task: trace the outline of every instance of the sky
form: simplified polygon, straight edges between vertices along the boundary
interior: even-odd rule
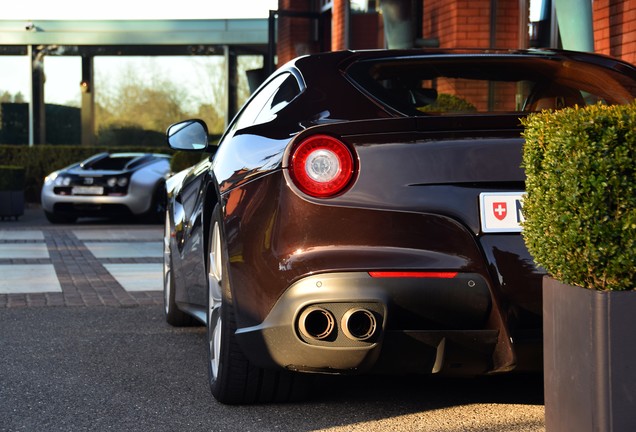
[[[194,19],[239,18],[267,18],[269,9],[277,9],[278,0],[115,0],[101,1],[79,0],[20,0],[11,2],[11,7],[2,7],[1,20],[84,20],[97,19],[101,20],[116,19]]]

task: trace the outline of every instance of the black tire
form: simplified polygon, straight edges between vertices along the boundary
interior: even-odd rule
[[[227,249],[223,239],[223,232],[220,215],[220,210],[217,205],[211,219],[209,238],[207,249],[208,309],[207,313],[208,321],[207,331],[208,339],[208,377],[212,395],[220,402],[226,404],[246,404],[276,402],[304,399],[308,388],[307,376],[282,370],[273,370],[256,367],[245,357],[235,336],[236,328],[234,313],[229,294],[228,261]]]
[[[56,224],[68,223],[72,223],[76,222],[77,218],[76,216],[69,215],[44,211],[46,219],[51,223]]]
[[[166,211],[165,216],[164,247],[163,276],[164,307],[165,317],[167,322],[174,326],[191,326],[196,324],[195,319],[191,316],[185,313],[179,309],[175,301],[174,282],[174,275],[172,271],[172,265],[170,239],[171,232],[168,213]]]

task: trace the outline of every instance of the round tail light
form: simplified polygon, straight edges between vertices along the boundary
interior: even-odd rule
[[[289,166],[289,173],[295,185],[302,191],[311,196],[323,198],[336,195],[348,186],[354,175],[354,159],[352,153],[346,145],[336,138],[326,135],[314,135],[300,142],[292,151]]]

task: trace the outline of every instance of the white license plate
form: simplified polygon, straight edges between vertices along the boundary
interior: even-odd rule
[[[480,208],[481,230],[486,233],[505,232],[522,232],[521,224],[524,220],[522,211],[523,207],[523,198],[526,192],[487,192],[480,194]]]
[[[76,186],[72,188],[72,194],[75,195],[103,195],[104,188],[101,186]]]

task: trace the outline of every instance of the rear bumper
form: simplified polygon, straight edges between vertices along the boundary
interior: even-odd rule
[[[527,351],[533,359],[531,369],[540,368],[540,313],[540,281],[520,235],[497,234],[477,236],[459,219],[426,210],[424,204],[415,210],[370,208],[364,203],[354,206],[334,206],[331,201],[322,205],[302,199],[282,185],[280,175],[271,175],[231,191],[228,195],[224,228],[228,246],[230,283],[239,339],[246,354],[256,364],[302,370],[340,373],[369,371],[378,369],[398,371],[476,373],[510,371],[525,363],[517,354]],[[326,309],[335,302],[343,309],[332,311],[334,326],[338,331],[344,313],[353,308],[372,306],[382,331],[374,339],[344,345],[345,339],[309,341],[299,332],[299,321],[306,308],[313,306]],[[367,271],[460,271],[454,280],[371,278]],[[461,194],[466,213],[474,212],[478,189],[463,188]],[[458,192],[449,186],[443,190],[449,197]],[[268,197],[262,201],[246,200],[245,196]]]
[[[492,354],[498,339],[498,329],[488,328],[488,318],[492,307],[489,289],[485,280],[478,274],[462,273],[451,279],[429,278],[374,278],[364,272],[311,275],[293,284],[283,295],[260,325],[238,329],[237,335],[244,352],[252,362],[264,367],[281,367],[296,371],[331,373],[355,373],[372,371],[395,372],[475,374],[488,372],[492,367]],[[375,327],[361,338],[349,331],[351,311],[367,311],[374,319]],[[332,317],[332,330],[329,334],[307,331],[307,312],[315,310]]]

